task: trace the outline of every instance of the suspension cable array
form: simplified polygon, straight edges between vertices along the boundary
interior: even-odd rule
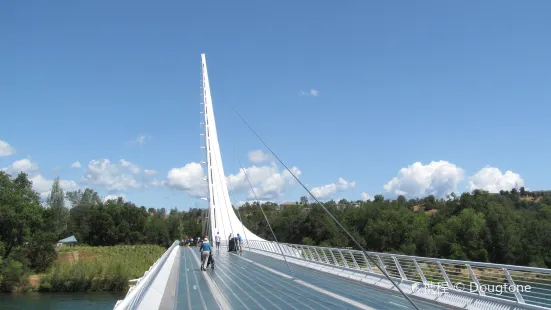
[[[233,187],[231,183],[231,181],[228,177],[228,183],[230,187],[229,196],[230,194],[230,202],[232,206],[232,209],[235,209],[237,212],[239,219],[241,223],[245,239],[247,242],[247,246],[249,249],[249,251],[251,251],[250,247],[250,243],[247,237],[246,232],[242,218],[240,214],[239,208],[233,206],[233,203],[231,203],[233,196]],[[234,150],[234,155],[235,153],[235,148]]]
[[[294,273],[291,268],[281,247],[274,232],[268,219],[264,211],[252,185],[247,175],[247,172],[242,165],[240,161],[238,156],[237,155],[237,159],[240,166],[244,173],[244,175],[246,179],[258,205],[262,213],[271,232],[277,245],[292,276],[292,277],[294,281],[295,277]]]
[[[348,236],[356,245],[369,259],[385,276],[393,285],[411,304],[415,309],[419,310],[415,303],[405,293],[392,279],[384,268],[380,267],[372,257],[348,231],[325,207],[311,192],[287,166],[267,144],[231,104],[227,103],[237,115],[249,129],[261,142],[272,154],[278,161],[294,178],[308,193],[316,202],[334,221]],[[252,190],[256,200],[258,200],[245,172],[245,177],[246,177]],[[267,222],[268,220],[261,206],[260,207]],[[268,223],[270,228],[275,239],[275,235],[272,230],[270,224]],[[276,238],[276,241],[281,252],[279,244]],[[290,269],[286,258],[285,261]],[[244,171],[245,169],[240,164],[240,165]],[[285,258],[285,255],[282,256]]]

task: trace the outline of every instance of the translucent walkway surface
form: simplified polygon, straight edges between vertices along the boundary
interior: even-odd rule
[[[259,254],[244,251],[240,254],[229,254],[226,249],[215,250],[216,268],[202,272],[199,265],[200,259],[198,247],[181,247],[179,261],[172,268],[169,282],[160,309],[218,309],[222,308],[237,309],[354,309],[414,309],[403,296],[329,274],[293,264],[290,265],[298,281],[289,278],[290,273],[285,262]],[[420,309],[447,309],[436,305],[414,300]]]

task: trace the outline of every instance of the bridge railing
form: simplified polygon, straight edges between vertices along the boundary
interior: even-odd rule
[[[495,300],[527,308],[540,309],[551,309],[551,269],[549,269],[445,259],[411,256],[385,253],[367,252],[379,267],[373,264],[362,251],[347,249],[280,243],[283,254],[291,258],[334,267],[363,274],[384,277],[383,273],[380,268],[385,270],[398,283],[411,285],[410,294],[429,289],[433,292],[444,294],[453,292],[482,298],[488,300]],[[274,242],[266,241],[249,241],[243,248],[276,254],[282,253]]]
[[[175,247],[179,246],[179,241],[175,241],[165,252],[148,270],[144,272],[143,276],[136,280],[135,285],[129,287],[129,289],[124,299],[117,302],[113,310],[119,310],[136,309],[155,278],[165,263],[171,253]]]

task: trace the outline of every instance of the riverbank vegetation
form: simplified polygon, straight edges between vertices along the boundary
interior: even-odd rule
[[[25,173],[21,173],[14,178],[0,170],[0,291],[7,292],[28,290],[36,287],[36,282],[40,282],[43,290],[119,290],[126,287],[126,279],[143,274],[171,243],[184,233],[184,229],[200,233],[200,224],[196,220],[201,211],[195,210],[188,212],[171,212],[169,217],[163,209],[147,209],[119,199],[103,202],[97,193],[90,189],[64,193],[57,178],[47,199],[42,199],[33,189],[32,184]],[[94,246],[136,245],[149,244],[158,246],[137,246],[132,248],[116,247],[94,248],[96,260],[80,260],[71,265],[63,265],[63,256],[66,251],[73,251],[74,248],[56,250],[56,241],[75,234],[79,243]],[[71,277],[82,280],[61,285],[60,281]],[[87,251],[80,247],[78,253],[86,255]],[[117,277],[108,278],[107,274],[113,274]],[[125,254],[128,261],[124,261]]]
[[[22,173],[14,178],[0,170],[0,291],[26,290],[30,274],[43,275],[39,281],[43,291],[124,290],[126,279],[139,276],[156,260],[172,241],[187,236],[200,236],[203,225],[203,212],[200,208],[183,211],[140,207],[121,199],[103,201],[95,190],[88,189],[64,193],[57,179],[54,183],[50,195],[43,202],[34,190],[26,174]],[[366,250],[435,257],[470,260],[551,268],[551,192],[530,192],[520,188],[493,194],[479,190],[438,199],[433,196],[408,200],[402,196],[389,200],[378,194],[373,201],[328,201],[323,204],[352,234]],[[356,247],[319,206],[304,200],[288,207],[264,202],[263,207],[279,241],[337,247]],[[268,240],[273,240],[257,202],[237,208],[244,223],[251,231]],[[91,247],[63,248],[58,252],[55,247],[56,240],[75,235],[79,243]],[[78,261],[73,258],[68,266],[66,254],[78,251]],[[87,260],[87,252],[97,248],[96,260]],[[122,258],[138,260],[129,266],[119,263]],[[159,247],[141,246],[148,244]]]
[[[117,246],[87,246],[67,247],[60,250],[58,258],[48,272],[40,276],[39,291],[62,292],[107,291],[122,291],[127,289],[129,280],[140,277],[162,254],[166,249],[157,245],[119,245]]]

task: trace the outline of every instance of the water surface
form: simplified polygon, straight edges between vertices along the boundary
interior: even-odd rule
[[[17,294],[0,294],[0,309],[5,310],[75,310],[112,310],[118,299],[125,298],[123,293],[100,292],[80,293],[36,293]]]

